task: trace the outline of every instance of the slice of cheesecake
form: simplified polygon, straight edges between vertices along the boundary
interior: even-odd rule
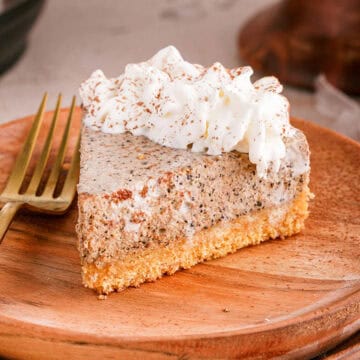
[[[130,134],[107,134],[84,127],[82,132],[80,181],[78,189],[79,218],[77,228],[82,265],[83,281],[85,286],[95,289],[100,293],[107,293],[154,280],[165,274],[171,274],[182,268],[188,268],[202,261],[220,257],[246,246],[258,244],[263,241],[291,235],[300,232],[308,215],[309,181],[309,171],[294,176],[293,152],[302,154],[304,163],[309,161],[309,151],[305,137],[299,130],[293,138],[285,139],[288,155],[281,162],[279,171],[264,178],[257,177],[256,168],[249,160],[248,155],[234,151],[215,156],[164,147],[141,136],[137,137]]]
[[[120,77],[109,79],[98,69],[80,87],[84,113],[81,146],[81,167],[78,191],[79,218],[77,226],[84,284],[104,294],[155,279],[206,260],[223,256],[245,246],[257,244],[266,240],[295,234],[301,230],[308,215],[309,150],[304,134],[292,127],[289,121],[289,103],[281,94],[282,87],[275,77],[265,77],[253,83],[249,80],[253,69],[246,67],[228,70],[219,63],[206,67],[186,62],[175,48],[171,46],[161,50],[147,62],[127,65]]]

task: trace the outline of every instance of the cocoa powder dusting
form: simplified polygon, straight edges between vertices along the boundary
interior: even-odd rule
[[[111,199],[114,203],[118,203],[126,200],[132,198],[132,191],[125,189],[121,189],[111,194],[105,194],[104,197],[106,199]]]
[[[140,196],[144,198],[145,198],[148,192],[148,187],[146,184],[140,192]]]

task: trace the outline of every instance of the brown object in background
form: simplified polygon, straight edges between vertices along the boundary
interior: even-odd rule
[[[312,153],[311,189],[317,196],[310,205],[311,213],[303,232],[286,240],[270,241],[259,246],[249,247],[221,259],[204,263],[172,276],[109,296],[106,301],[98,301],[92,290],[84,288],[81,283],[80,264],[74,228],[77,212],[75,205],[64,218],[26,214],[18,216],[0,250],[0,357],[34,359],[66,359],[128,358],[145,359],[204,358],[260,359],[280,357],[306,359],[332,347],[359,330],[360,287],[359,206],[357,200],[360,195],[359,173],[360,145],[331,131],[310,123],[293,119],[293,123],[306,133]],[[1,160],[0,185],[1,190],[31,124],[30,119],[26,118],[0,126],[0,152]],[[77,131],[80,125],[81,112],[78,108],[73,129]],[[59,124],[64,124],[67,112],[64,108],[60,113]],[[52,114],[47,112],[44,124],[49,124]],[[55,145],[59,140],[62,132],[56,132]],[[77,137],[71,135],[70,141],[73,145]]]
[[[315,77],[320,73],[324,73],[330,82],[347,93],[360,94],[360,0],[344,0],[340,1],[328,0],[309,1],[305,0],[284,0],[278,4],[266,9],[248,21],[241,30],[239,38],[239,49],[242,58],[256,69],[268,74],[274,74],[284,83],[312,88]]]

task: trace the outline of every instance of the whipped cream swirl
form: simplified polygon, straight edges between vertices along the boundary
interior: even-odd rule
[[[265,77],[253,83],[249,80],[253,73],[252,68],[247,66],[228,70],[219,63],[206,67],[186,62],[175,47],[170,46],[161,50],[148,61],[135,64],[128,64],[123,74],[116,78],[107,79],[101,70],[97,70],[79,87],[85,113],[84,124],[94,129],[113,134],[129,132],[136,136],[143,135],[155,142],[165,146],[180,149],[190,149],[194,152],[203,152],[213,156],[234,150],[248,153],[250,161],[256,165],[258,176],[265,176],[268,169],[278,171],[281,159],[287,154],[283,138],[294,134],[294,129],[289,122],[289,105],[287,99],[281,95],[282,87],[276,77]]]

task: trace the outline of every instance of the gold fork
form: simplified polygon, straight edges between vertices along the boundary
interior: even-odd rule
[[[6,186],[0,196],[0,202],[5,204],[0,212],[0,245],[12,220],[20,208],[24,206],[28,207],[31,211],[54,214],[62,214],[66,212],[74,199],[79,170],[79,153],[80,135],[79,135],[73,156],[63,186],[59,195],[55,197],[54,194],[62,168],[72,120],[75,107],[75,98],[74,96],[72,102],[59,148],[49,176],[43,191],[39,195],[37,191],[42,180],[53,141],[55,127],[59,116],[61,101],[61,95],[59,95],[48,133],[40,156],[33,173],[29,184],[24,193],[20,192],[37,139],[42,122],[44,112],[47,100],[47,93],[43,98],[29,133],[10,175]]]

